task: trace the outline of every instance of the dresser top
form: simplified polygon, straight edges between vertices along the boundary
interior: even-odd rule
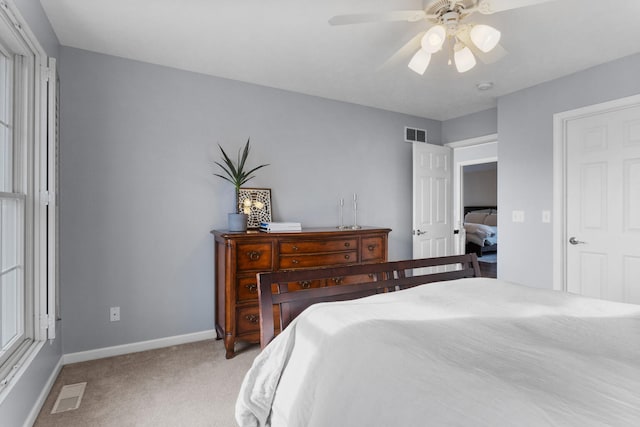
[[[248,230],[244,232],[233,232],[226,230],[212,230],[211,232],[215,237],[224,239],[231,238],[235,239],[252,238],[259,236],[267,237],[270,236],[276,237],[287,236],[315,236],[322,235],[331,236],[352,235],[362,233],[389,233],[391,229],[382,227],[362,226],[362,228],[356,229],[339,229],[336,227],[324,227],[304,228],[300,231],[272,232],[265,232],[254,229]]]

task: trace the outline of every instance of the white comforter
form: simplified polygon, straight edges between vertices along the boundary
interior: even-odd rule
[[[468,223],[464,224],[465,231],[466,241],[474,243],[482,247],[497,244],[497,226],[490,226],[482,224]]]
[[[438,283],[346,302],[316,304],[306,310],[257,357],[242,386],[236,406],[236,418],[241,426],[307,427],[408,426],[640,426],[640,306],[615,303],[523,287],[492,279],[475,278]]]

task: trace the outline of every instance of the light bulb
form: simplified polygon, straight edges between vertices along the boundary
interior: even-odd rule
[[[476,25],[471,29],[470,33],[470,37],[474,44],[483,52],[487,53],[494,49],[497,45],[501,37],[501,32],[492,27],[487,25]]]
[[[421,75],[423,75],[427,68],[431,59],[431,55],[420,48],[414,55],[407,66],[413,71]]]
[[[457,71],[460,73],[463,73],[473,68],[476,64],[476,60],[472,52],[468,47],[461,43],[457,43],[454,47],[454,59]]]
[[[441,49],[446,38],[446,32],[445,28],[441,25],[437,25],[432,27],[426,32],[421,41],[421,45],[423,50],[431,54],[436,52]]]
[[[250,207],[252,203],[250,198],[249,200],[248,198],[243,200],[243,205],[246,207]]]
[[[254,206],[258,209],[262,209],[264,207],[264,203],[263,203],[259,201],[255,201],[254,204]]]

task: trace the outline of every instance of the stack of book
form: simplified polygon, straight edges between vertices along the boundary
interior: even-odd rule
[[[269,232],[273,232],[300,231],[302,230],[301,223],[297,222],[261,222],[260,227],[260,231]]]

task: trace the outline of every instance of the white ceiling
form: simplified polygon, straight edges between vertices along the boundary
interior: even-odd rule
[[[490,15],[472,14],[469,21],[492,25],[502,32],[501,44],[510,53],[499,61],[489,65],[480,63],[468,73],[460,74],[446,64],[447,54],[440,52],[434,55],[426,73],[420,77],[405,66],[414,52],[408,52],[397,62],[387,60],[418,33],[428,28],[427,22],[403,22],[332,26],[326,21],[334,15],[413,9],[423,9],[422,0],[75,0],[41,0],[61,44],[68,46],[266,86],[440,120],[453,118],[495,106],[497,97],[640,51],[640,0],[560,0]],[[494,89],[479,93],[475,84],[484,81],[494,82]]]

